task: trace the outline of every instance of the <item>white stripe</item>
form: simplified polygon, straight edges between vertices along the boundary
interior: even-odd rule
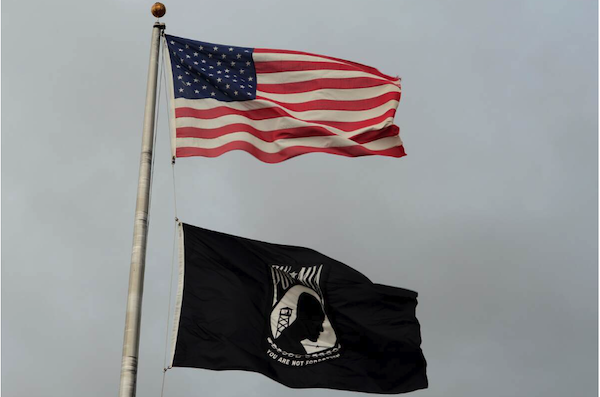
[[[390,84],[386,84],[381,86],[363,88],[347,89],[323,89],[300,93],[288,94],[277,94],[260,91],[259,85],[256,95],[282,102],[291,103],[301,103],[321,99],[346,101],[353,100],[358,100],[374,98],[389,92],[401,92],[400,87]]]
[[[316,269],[317,268],[313,266],[309,268],[309,269],[307,277],[307,283],[311,288],[311,289],[315,290],[315,288],[313,282],[314,273]]]
[[[274,100],[285,103],[300,103],[323,99],[337,101],[353,101],[371,99],[385,94],[391,92],[400,92],[398,87],[391,86],[389,87],[382,86],[349,90],[335,89],[327,89],[297,94],[274,94],[257,91],[257,94],[269,99],[259,99],[244,101],[240,101],[226,102],[211,98],[197,99],[175,98],[175,108],[187,107],[200,110],[209,109],[221,106],[226,106],[233,109],[244,110],[257,109],[274,106],[274,103],[268,100]]]
[[[323,266],[324,265],[320,265],[317,272],[315,280],[318,290],[320,296],[323,297],[323,295],[320,286],[320,277]]]
[[[269,107],[275,109],[280,108],[292,117],[304,121],[312,122],[325,121],[356,122],[371,119],[379,116],[392,109],[396,109],[398,105],[398,101],[394,100],[391,100],[379,106],[372,109],[359,111],[347,110],[314,110],[299,112],[293,111],[273,105]],[[210,119],[198,119],[203,121],[214,120],[231,117],[243,117],[244,119],[251,120],[250,118],[244,115],[224,115],[219,117]],[[225,107],[229,107],[225,101],[221,106]],[[177,120],[179,127],[179,120],[185,117],[179,117]],[[278,118],[287,118],[286,116]]]
[[[276,153],[289,147],[300,146],[315,148],[362,146],[370,150],[378,151],[388,149],[402,144],[399,136],[387,137],[361,145],[351,140],[338,136],[296,138],[282,139],[271,142],[266,142],[246,132],[239,132],[225,135],[214,139],[192,138],[177,138],[177,148],[187,147],[207,149],[212,149],[220,147],[231,142],[241,141],[249,143],[266,153]]]
[[[325,58],[321,56],[314,54],[309,55],[297,54],[275,53],[262,53],[253,52],[252,56],[255,63],[256,62],[262,62],[285,61],[298,61],[321,62],[327,62],[341,64],[348,64],[347,62],[339,61],[334,60]]]
[[[209,129],[214,129],[237,123],[249,125],[261,131],[268,132],[283,129],[287,129],[303,127],[320,127],[332,132],[340,136],[349,137],[369,131],[382,129],[393,124],[393,117],[389,117],[379,123],[354,130],[349,132],[343,131],[337,128],[312,122],[309,122],[287,117],[261,120],[251,120],[245,117],[236,115],[229,115],[218,118],[203,120],[189,117],[183,118],[178,118],[176,121],[177,128],[186,127],[191,127]]]
[[[303,267],[298,274],[298,281],[302,282],[301,283],[306,285],[306,279],[308,272],[308,268],[304,267]]]
[[[175,98],[175,104],[177,108],[181,108],[185,107],[200,110],[206,110],[224,106],[232,109],[243,110],[249,110],[273,107],[274,106],[272,102],[258,99],[254,100],[242,101],[226,102],[211,98],[198,99]]]
[[[281,282],[280,273],[281,272],[277,271],[275,272],[276,276],[276,284],[279,284]]]
[[[289,269],[288,267],[280,266],[276,266],[277,271],[276,269],[278,279],[281,284],[283,289],[287,289],[288,285],[289,285],[293,282],[293,278],[289,275]]]
[[[276,280],[277,280],[276,271],[274,267],[272,265],[270,269],[271,271],[271,275],[273,283],[273,288],[274,292],[273,299],[272,307],[275,306],[277,299],[277,286],[278,284]]]
[[[335,70],[320,69],[318,70],[292,71],[271,73],[257,73],[257,84],[281,84],[307,81],[326,78],[336,79],[353,78],[363,77],[372,78],[388,82],[392,85],[395,85],[387,79],[373,74],[361,71]]]
[[[284,290],[287,289],[289,281],[288,276],[284,274],[282,274],[282,286]]]

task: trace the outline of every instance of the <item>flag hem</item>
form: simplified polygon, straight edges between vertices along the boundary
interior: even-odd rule
[[[179,261],[178,284],[175,307],[174,318],[174,323],[172,331],[171,360],[168,368],[172,368],[175,354],[175,349],[177,340],[182,304],[184,281],[185,260],[184,249],[184,239],[183,226],[181,222],[178,222],[177,228],[179,237],[178,251]]]
[[[273,381],[290,389],[301,390],[311,389],[318,390],[330,390],[345,391],[369,394],[391,395],[404,394],[420,390],[424,390],[429,388],[429,382],[426,374],[422,374],[425,379],[423,385],[409,387],[405,389],[395,390],[388,390],[368,391],[364,389],[345,387],[340,387],[324,385],[314,386],[304,386],[292,385],[271,374],[266,373],[258,370],[241,367],[236,367],[220,368],[208,366],[179,365],[176,367],[181,368],[206,369],[212,371],[240,371],[257,374],[265,377]]]
[[[163,63],[163,67],[167,69],[168,76],[170,77],[166,83],[168,92],[168,111],[169,127],[170,131],[171,153],[172,159],[176,159],[176,128],[175,105],[175,100],[172,69],[169,51],[165,36],[163,36],[163,55],[166,59]]]

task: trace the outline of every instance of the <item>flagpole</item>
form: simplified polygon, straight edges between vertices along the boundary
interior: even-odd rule
[[[134,226],[134,231],[125,324],[119,397],[134,397],[136,393],[136,387],[139,347],[143,285],[148,227],[148,215],[150,196],[153,149],[153,141],[156,106],[156,100],[160,39],[160,34],[165,27],[162,23],[156,22],[153,27],[152,34],[144,118],[140,164]],[[166,8],[161,3],[157,3],[152,6],[152,14],[159,19],[165,14]]]

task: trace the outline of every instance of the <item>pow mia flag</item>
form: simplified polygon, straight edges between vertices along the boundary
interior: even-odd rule
[[[172,366],[202,368],[216,370],[245,370],[261,373],[291,388],[326,388],[376,393],[403,393],[427,387],[426,362],[420,348],[420,327],[415,315],[417,292],[376,284],[355,270],[311,249],[267,243],[224,234],[181,223],[180,230],[180,280],[175,321]]]

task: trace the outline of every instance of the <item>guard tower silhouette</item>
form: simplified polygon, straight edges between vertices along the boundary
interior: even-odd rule
[[[275,338],[276,338],[280,335],[283,330],[289,326],[289,321],[291,316],[292,310],[292,309],[288,307],[285,307],[280,309],[280,311],[277,324],[277,328]]]

